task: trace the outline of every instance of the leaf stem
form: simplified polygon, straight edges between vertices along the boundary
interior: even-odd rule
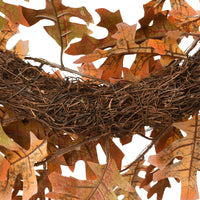
[[[53,0],[51,0],[51,3],[55,14],[58,28],[59,32],[61,45],[61,49],[60,58],[61,68],[64,68],[63,59],[63,49],[64,51],[63,44],[62,35],[61,28],[60,24],[59,17],[57,14],[57,13]]]

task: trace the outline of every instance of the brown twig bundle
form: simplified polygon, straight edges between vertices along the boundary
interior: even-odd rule
[[[163,128],[173,122],[181,120],[196,112],[200,109],[200,69],[199,65],[200,59],[200,52],[185,61],[182,65],[178,62],[171,64],[165,71],[165,75],[146,78],[138,83],[134,83],[122,81],[112,86],[104,86],[94,82],[84,81],[77,79],[71,79],[66,77],[65,79],[56,78],[46,75],[38,68],[26,63],[9,52],[0,52],[0,103],[9,108],[13,109],[18,113],[28,118],[34,118],[54,129],[60,129],[69,132],[75,133],[80,136],[87,137],[106,133],[110,133],[114,136],[124,136],[131,133],[140,131],[143,126],[150,126],[156,128]]]

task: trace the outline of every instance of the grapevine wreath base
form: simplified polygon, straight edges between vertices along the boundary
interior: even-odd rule
[[[154,75],[137,83],[125,81],[121,81],[113,85],[105,85],[90,81],[83,81],[78,78],[72,78],[66,77],[63,79],[45,74],[43,70],[24,61],[9,52],[4,52],[0,51],[0,103],[5,107],[13,110],[20,116],[27,119],[35,119],[47,126],[57,130],[62,130],[66,132],[75,133],[80,137],[89,137],[109,133],[115,136],[121,137],[134,132],[140,132],[142,128],[147,125],[156,128],[163,128],[174,122],[182,120],[198,111],[200,107],[200,51],[193,56],[184,61],[175,61],[165,69],[164,75]]]

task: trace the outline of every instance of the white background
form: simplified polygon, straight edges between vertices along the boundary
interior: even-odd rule
[[[92,15],[94,20],[94,24],[98,23],[100,19],[98,15],[95,11],[95,9],[100,8],[105,8],[113,12],[120,9],[123,21],[131,25],[137,23],[139,19],[143,17],[144,14],[143,9],[143,4],[149,2],[149,0],[124,0],[120,1],[114,0],[101,0],[97,1],[91,0],[65,0],[63,1],[66,6],[77,7],[85,6]],[[29,28],[20,26],[20,34],[11,39],[8,45],[9,49],[18,39],[29,40],[30,48],[29,55],[33,57],[39,57],[44,58],[50,61],[59,63],[60,57],[60,49],[54,40],[49,37],[47,33],[43,30],[42,26],[47,23],[45,19],[37,24]],[[114,140],[124,153],[125,157],[123,160],[123,166],[134,160],[137,156],[145,147],[149,142],[145,140],[138,136],[134,136],[132,143],[122,146],[117,138]],[[180,199],[180,192],[181,188],[179,184],[171,177],[170,180],[172,187],[171,189],[166,189],[165,194],[163,200],[167,200],[171,199],[176,200]],[[80,179],[85,179],[85,169],[83,161],[78,161],[74,173],[73,173],[68,169],[64,168],[64,175],[68,176],[72,175]],[[23,5],[33,8],[40,9],[45,7],[45,1],[41,0],[29,0],[29,3],[22,0],[8,0],[4,2],[8,2]],[[98,28],[94,25],[90,25],[89,29],[90,28],[93,32],[92,36],[100,39],[107,36],[107,30],[102,28]],[[64,55],[64,62],[65,66],[76,69],[76,65],[72,63],[80,56],[72,56]],[[191,0],[187,2],[196,10],[200,10],[199,0]],[[106,159],[104,154],[98,145],[98,150],[101,156],[99,158],[101,164],[105,164]],[[132,56],[127,56],[124,63],[125,67],[129,67],[134,57]],[[142,200],[147,200],[146,193],[143,189],[136,189],[140,195]],[[181,45],[184,51],[188,44],[188,40],[184,40]],[[169,0],[166,0],[164,7],[164,9],[170,9]],[[152,200],[156,200],[156,194],[150,199]],[[154,154],[154,149],[149,153]],[[77,22],[83,23],[83,21],[79,21]],[[145,175],[141,173],[141,176]],[[45,69],[48,71],[50,69]],[[139,27],[139,24],[136,26]]]

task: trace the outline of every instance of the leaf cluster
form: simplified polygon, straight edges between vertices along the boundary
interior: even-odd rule
[[[200,16],[185,0],[170,0],[171,10],[163,10],[164,0],[152,0],[144,6],[144,17],[139,20],[140,28],[135,25],[130,26],[124,22],[119,11],[113,12],[101,8],[96,10],[101,19],[98,26],[108,29],[108,35],[100,40],[90,36],[91,32],[87,26],[94,21],[85,7],[73,8],[65,6],[61,0],[47,0],[45,9],[37,10],[9,4],[0,0],[0,8],[5,17],[0,17],[0,101],[2,105],[0,109],[0,168],[0,199],[26,200],[43,199],[64,199],[68,200],[83,199],[116,199],[121,195],[126,199],[132,199],[141,200],[135,189],[139,187],[147,191],[147,199],[157,193],[157,199],[162,200],[166,187],[171,187],[169,177],[173,177],[177,182],[181,182],[181,200],[194,200],[199,198],[197,186],[197,173],[199,166],[200,131],[198,114],[200,105],[199,53],[189,58],[189,53],[197,44],[200,38],[199,30]],[[13,54],[6,50],[7,41],[14,35],[18,33],[19,24],[29,27],[43,19],[53,21],[54,25],[44,27],[46,31],[57,43],[61,47],[60,65],[38,58],[25,57],[28,52],[28,41],[19,41],[12,49]],[[122,145],[130,143],[136,134],[152,141],[135,160],[130,160],[130,166],[122,166],[122,160],[125,155],[113,141],[113,137],[119,137]],[[84,160],[86,168],[86,180],[62,176],[61,165],[67,166],[73,171],[78,160]],[[63,57],[65,53],[72,55],[84,55],[74,62],[82,64],[77,71],[67,68],[63,62]],[[179,46],[183,38],[192,36],[194,41],[184,53]],[[97,145],[101,146],[106,156],[106,165],[100,165],[98,158]],[[61,70],[81,75],[81,80],[61,77]],[[123,66],[124,56],[136,54],[135,60],[128,68]],[[45,64],[60,70],[51,75],[44,72],[42,68]],[[153,146],[157,154],[146,159],[145,155]],[[102,58],[106,60],[101,66],[97,67],[92,62]],[[83,20],[85,24],[70,22],[72,16]],[[27,63],[28,58],[40,63],[38,68]],[[150,137],[144,130],[146,125],[151,126],[152,130]],[[79,42],[73,43],[73,38],[82,38]],[[140,177],[140,172],[145,172],[145,177]],[[185,136],[182,131],[187,132]]]

